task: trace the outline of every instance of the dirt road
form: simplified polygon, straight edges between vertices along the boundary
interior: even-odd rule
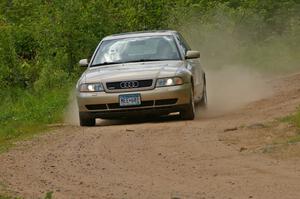
[[[18,195],[28,198],[39,198],[49,191],[53,191],[54,198],[95,198],[166,199],[171,198],[194,199],[208,199],[212,198],[237,199],[249,198],[294,199],[300,198],[300,149],[299,144],[287,145],[282,140],[297,133],[294,127],[274,120],[295,111],[300,102],[300,73],[268,82],[273,90],[273,94],[263,99],[254,101],[235,110],[221,114],[210,114],[203,112],[199,113],[199,118],[194,121],[179,121],[173,117],[157,121],[119,122],[98,121],[98,127],[84,128],[73,126],[68,126],[56,129],[51,132],[20,144],[15,148],[4,154],[0,154],[0,179],[2,190],[9,190]]]

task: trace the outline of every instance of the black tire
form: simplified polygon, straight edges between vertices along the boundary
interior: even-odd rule
[[[204,84],[203,93],[202,99],[200,100],[199,105],[200,107],[205,108],[207,107],[207,93],[206,84]]]
[[[83,113],[79,113],[80,126],[95,126],[96,122],[96,119],[88,116],[89,115],[87,115]]]
[[[180,112],[180,115],[183,120],[194,120],[195,116],[196,109],[194,99],[194,95],[192,89],[191,92],[190,102],[187,106],[186,109]]]

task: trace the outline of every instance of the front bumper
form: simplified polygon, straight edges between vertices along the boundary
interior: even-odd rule
[[[121,117],[132,114],[157,114],[161,115],[180,111],[190,102],[190,96],[191,84],[187,83],[182,85],[167,87],[156,88],[151,90],[137,91],[117,93],[107,93],[103,92],[91,93],[77,93],[77,99],[79,111],[82,115],[86,115],[86,117],[102,118],[117,117]],[[141,96],[142,105],[133,107],[119,107],[119,95],[130,94],[133,93],[139,93]]]

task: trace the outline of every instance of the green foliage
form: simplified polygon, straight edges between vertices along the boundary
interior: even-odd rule
[[[53,197],[53,192],[47,192],[45,198],[43,199],[52,199]]]
[[[62,120],[63,112],[68,102],[69,91],[71,87],[70,82],[69,84],[63,85],[59,88],[52,89],[50,90],[46,89],[42,89],[37,92],[32,92],[27,90],[23,90],[19,88],[11,89],[6,91],[2,90],[0,98],[1,102],[0,107],[0,126],[2,127],[0,130],[0,151],[5,149],[10,146],[12,142],[20,138],[24,138],[45,130],[46,124],[58,122]]]
[[[300,108],[295,114],[291,115],[288,116],[281,119],[282,122],[286,122],[294,125],[298,128],[300,129]]]
[[[188,23],[183,24],[180,28],[186,38],[193,44],[192,47],[201,50],[205,64],[211,67],[219,68],[223,67],[236,66],[248,67],[257,69],[268,72],[287,72],[299,68],[300,50],[299,42],[300,36],[300,13],[300,4],[293,1],[277,1],[273,0],[263,1],[249,1],[223,1],[221,4],[220,1],[201,1],[194,5],[192,13],[184,17]]]
[[[1,196],[0,194],[0,199],[22,199],[20,198],[13,197],[5,196]]]
[[[21,198],[8,196],[4,196],[0,195],[0,199],[23,199]],[[53,197],[53,192],[47,192],[44,198],[45,199],[52,199]]]
[[[285,117],[280,119],[281,122],[283,122],[291,124],[297,128],[296,130],[297,130],[295,135],[291,136],[288,137],[286,141],[285,139],[285,143],[291,144],[298,143],[300,142],[300,109],[298,109],[298,110],[295,114],[291,115]]]
[[[300,129],[300,109],[297,113],[290,118],[292,123],[298,128]]]
[[[80,58],[90,57],[100,39],[106,35],[120,32],[169,28],[180,29],[190,40],[194,47],[200,48],[209,65],[232,64],[245,64],[274,69],[274,58],[279,57],[275,64],[278,69],[285,67],[294,68],[298,63],[300,48],[298,44],[300,40],[300,4],[293,0],[268,0],[264,1],[248,0],[152,0],[76,0],[60,1],[28,0],[24,1],[18,0],[5,0],[0,5],[0,87],[20,87],[25,89],[34,87],[35,82],[42,78],[46,69],[53,68],[58,71],[64,71],[69,76],[78,76],[76,64]],[[52,84],[60,83],[60,78],[53,77]]]

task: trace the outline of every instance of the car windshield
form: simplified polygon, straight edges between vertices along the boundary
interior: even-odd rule
[[[104,40],[101,44],[96,54],[91,66],[96,66],[112,64],[120,63],[137,62],[153,61],[168,60],[179,60],[180,58],[173,36],[150,36],[148,37],[143,37],[129,38],[110,40]]]

